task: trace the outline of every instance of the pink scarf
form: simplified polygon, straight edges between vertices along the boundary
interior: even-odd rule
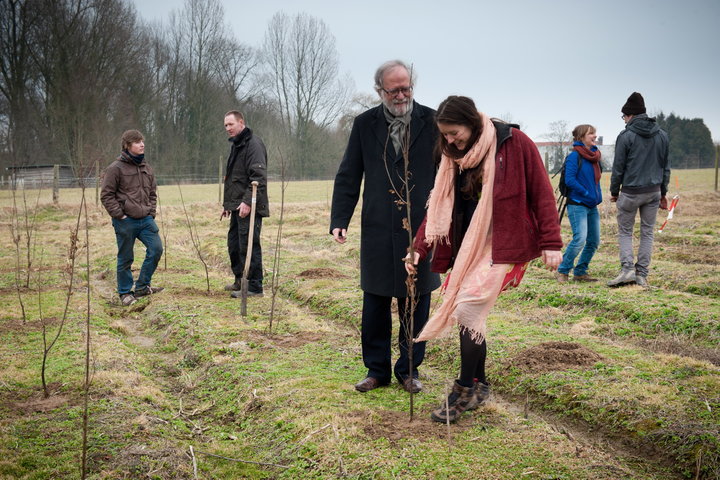
[[[463,158],[455,160],[443,155],[440,164],[429,200],[426,227],[426,242],[430,245],[449,240],[455,193],[456,164],[462,170],[478,167],[483,169],[482,179],[483,187],[479,202],[464,238],[453,267],[450,279],[444,293],[443,303],[421,332],[416,341],[423,341],[440,336],[453,325],[453,314],[460,303],[474,300],[464,293],[458,296],[464,281],[481,275],[480,270],[486,268],[480,260],[491,245],[486,245],[491,229],[493,191],[497,140],[495,127],[489,118],[481,112],[482,132],[477,141]],[[465,326],[472,329],[471,325],[461,322]]]

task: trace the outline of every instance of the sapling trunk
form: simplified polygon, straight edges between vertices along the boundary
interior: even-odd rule
[[[24,326],[27,320],[26,313],[22,296],[20,282],[21,273],[20,260],[21,256],[20,247],[19,220],[19,216],[17,208],[16,193],[16,182],[12,182],[13,208],[10,229],[15,250],[15,283],[16,291],[22,315],[22,322]]]
[[[48,344],[46,334],[46,326],[43,320],[43,353],[41,367],[41,379],[45,398],[49,397],[49,393],[46,380],[46,370],[50,352],[61,334],[68,315],[70,301],[73,291],[74,274],[78,248],[78,234],[81,217],[85,203],[84,189],[74,231],[72,229],[70,233],[70,243],[67,256],[69,275],[64,310],[56,334]],[[40,301],[40,282],[38,282],[38,293]]]
[[[408,233],[408,251],[410,260],[414,258],[412,221],[411,188],[410,184],[409,161],[410,128],[409,124],[401,138],[401,149],[403,160],[403,169],[400,188],[395,185],[392,172],[388,163],[386,154],[383,158],[387,176],[391,186],[390,192],[396,196],[395,204],[399,210],[405,209],[406,216],[403,220],[403,227]],[[401,323],[404,327],[404,331],[400,333],[405,335],[406,343],[408,350],[408,367],[409,379],[412,383],[414,367],[414,351],[413,347],[414,327],[414,315],[417,303],[414,275],[408,275],[406,279],[405,317]],[[409,418],[412,422],[414,415],[414,394],[411,387],[409,390],[410,412]],[[389,131],[385,141],[384,151],[387,152],[388,144],[390,140]]]
[[[167,231],[164,226],[164,216],[162,212],[159,191],[157,195],[158,216],[160,217],[161,227],[163,238],[163,252],[164,266],[164,270],[167,271],[167,265],[168,247],[169,245],[167,239]]]
[[[87,209],[87,203],[85,200],[85,189],[83,186],[82,193],[82,200],[85,223],[86,253],[86,275],[87,279],[86,294],[86,311],[85,334],[85,369],[83,410],[82,461],[81,471],[83,480],[87,477],[87,473],[88,428],[89,406],[90,368],[90,353],[91,339],[90,335],[91,295],[90,275],[91,269],[89,248],[89,225]]]
[[[275,309],[276,299],[279,289],[279,273],[280,257],[279,255],[282,237],[285,191],[287,185],[285,173],[285,160],[279,148],[278,149],[281,161],[281,193],[280,214],[278,228],[276,237],[275,248],[273,259],[273,272],[271,284],[271,291],[272,297],[269,321],[269,333],[272,334],[273,322]]]
[[[210,293],[209,272],[207,263],[203,256],[199,237],[197,233],[197,229],[193,221],[187,211],[182,192],[182,190],[179,183],[177,184],[184,213],[191,241],[198,257],[204,267],[207,287],[207,292]]]

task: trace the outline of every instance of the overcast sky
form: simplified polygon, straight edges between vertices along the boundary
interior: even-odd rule
[[[229,26],[239,41],[258,48],[262,43],[269,20],[278,10],[290,14],[304,12],[323,20],[335,37],[342,71],[351,74],[358,92],[372,93],[372,77],[377,66],[386,60],[398,58],[412,64],[418,76],[414,99],[434,109],[449,94],[472,96],[481,112],[521,123],[526,133],[539,142],[553,121],[565,120],[570,128],[583,122],[595,125],[605,144],[612,144],[624,125],[619,111],[633,90],[643,94],[649,115],[662,111],[688,118],[702,117],[717,143],[720,139],[720,0],[606,0],[594,3],[566,0],[517,0],[513,1],[459,0],[369,0],[355,1],[333,0],[221,0]],[[185,0],[134,0],[139,14],[145,20],[166,21],[171,10],[182,10]]]

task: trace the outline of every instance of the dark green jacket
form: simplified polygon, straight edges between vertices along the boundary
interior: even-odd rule
[[[241,133],[229,139],[231,143],[231,150],[227,162],[224,183],[224,189],[223,208],[228,211],[235,211],[241,202],[251,206],[252,202],[252,194],[251,181],[258,181],[256,204],[256,215],[263,217],[269,217],[269,204],[267,192],[267,157],[266,148],[261,139],[253,134],[247,126]]]

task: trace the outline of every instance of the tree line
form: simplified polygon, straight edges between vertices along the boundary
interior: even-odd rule
[[[684,169],[691,168],[710,168],[715,166],[715,146],[712,140],[711,133],[701,118],[686,119],[672,113],[666,116],[662,111],[656,117],[659,126],[667,132],[670,140],[669,147],[669,158],[672,168]]]
[[[225,111],[239,108],[246,116],[247,124],[262,137],[269,149],[269,175],[279,176],[282,162],[286,178],[331,178],[342,155],[354,115],[378,102],[374,95],[358,95],[349,76],[339,71],[339,57],[332,33],[323,21],[303,13],[292,16],[279,12],[270,20],[263,42],[257,47],[240,42],[225,21],[225,13],[219,0],[186,0],[182,9],[172,12],[166,22],[150,23],[140,19],[131,0],[0,0],[0,168],[52,164],[72,165],[78,177],[93,176],[96,164],[105,167],[117,156],[123,130],[137,128],[145,134],[148,156],[162,183],[216,181],[228,151],[222,124]],[[658,123],[670,133],[672,168],[702,168],[714,165],[714,152],[710,133],[701,118],[690,120],[660,113]],[[569,135],[565,122],[553,122],[548,138],[563,139]]]
[[[162,181],[216,181],[228,151],[223,128],[224,112],[237,108],[245,113],[248,126],[259,133],[269,147],[269,174],[279,173],[281,157],[289,178],[331,177],[341,156],[349,127],[349,119],[366,106],[352,100],[354,86],[347,76],[341,75],[334,37],[323,22],[306,14],[291,16],[279,12],[270,21],[263,44],[255,48],[236,39],[225,21],[225,14],[219,0],[186,0],[183,9],[171,13],[166,23],[148,23],[139,18],[133,4],[127,0],[0,0],[0,167],[51,164],[72,165],[78,176],[92,175],[95,163],[106,166],[118,155],[122,131],[136,127],[145,134],[148,156]]]

